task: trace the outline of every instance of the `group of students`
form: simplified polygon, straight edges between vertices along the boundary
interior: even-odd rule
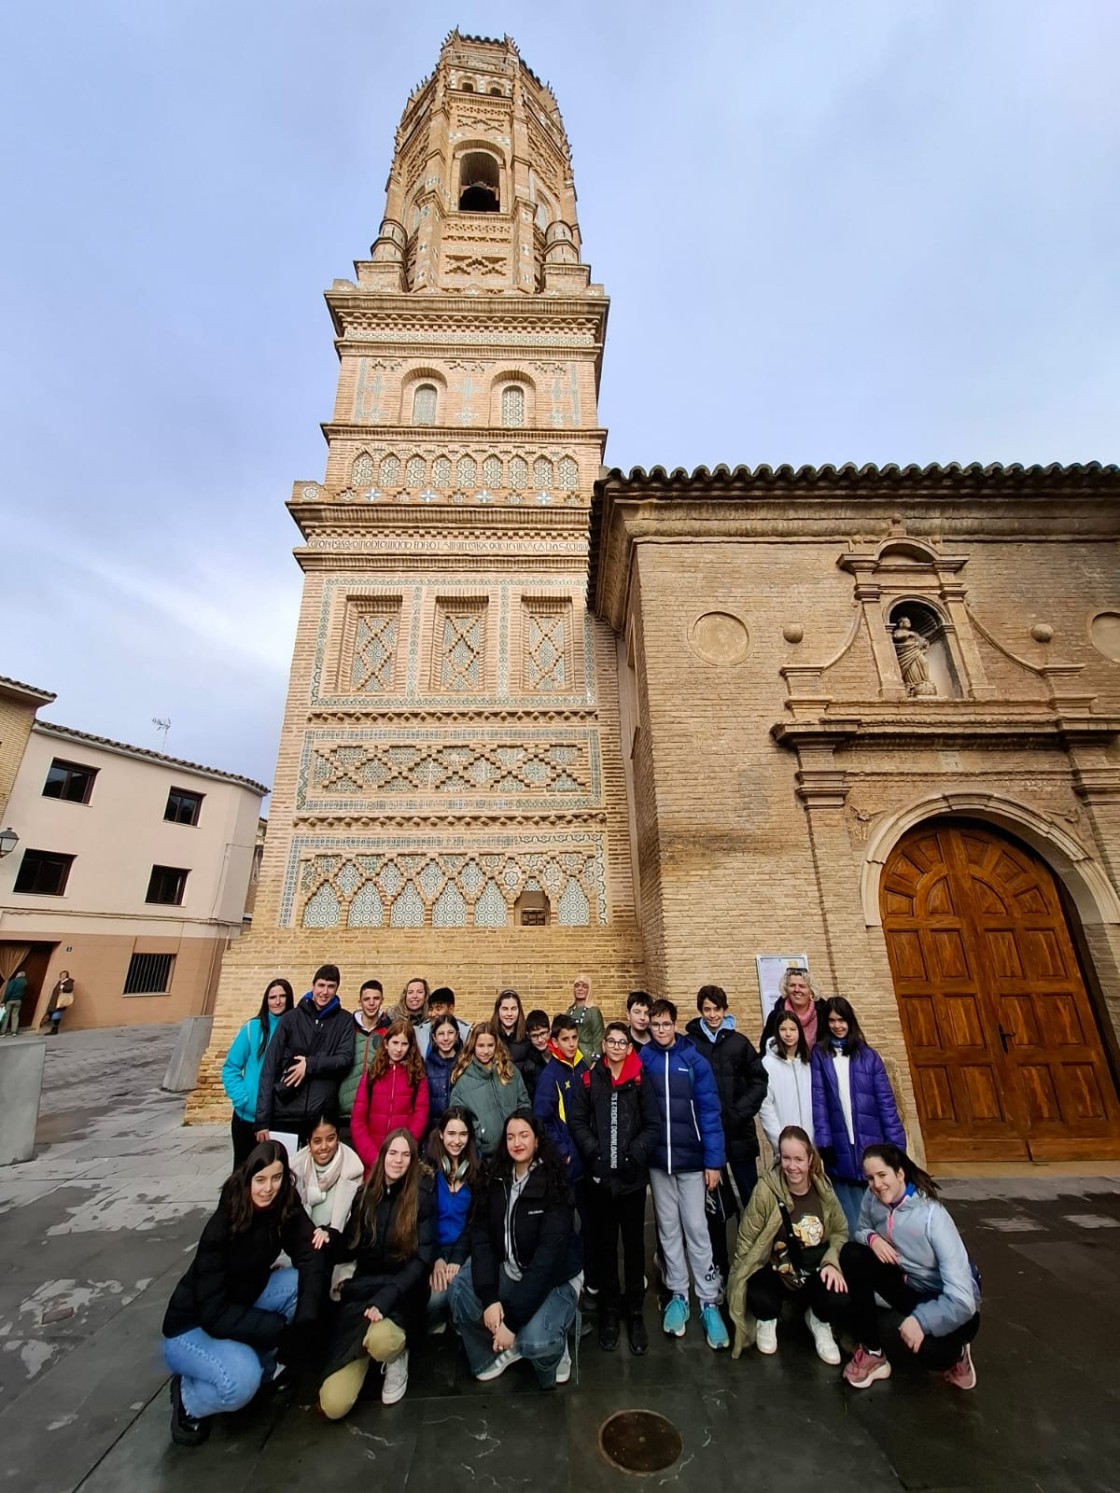
[[[652,1191],[666,1336],[685,1336],[693,1288],[706,1341],[714,1351],[732,1346],[723,1305],[734,1328],[734,1358],[750,1346],[774,1354],[781,1318],[802,1314],[821,1360],[839,1365],[836,1325],[856,1344],[842,1378],[856,1389],[890,1376],[878,1301],[903,1314],[899,1342],[958,1389],[976,1384],[970,1344],[979,1328],[979,1279],[932,1180],[910,1159],[888,1076],[844,998],[817,999],[806,970],[788,970],[757,1049],[735,1026],[723,989],[706,984],[683,1034],[673,1002],[632,992],[625,1017],[605,1022],[580,974],[568,1010],[525,1013],[516,990],[500,991],[491,1018],[469,1027],[455,1016],[454,991],[413,978],[389,1011],[379,981],[366,981],[353,1015],[340,1006],[338,968],[323,965],[298,1003],[287,980],[275,979],[231,1047],[222,1075],[231,1103],[235,1167],[164,1318],[164,1357],[172,1373],[172,1439],[189,1446],[206,1439],[213,1415],[237,1409],[295,1365],[317,1372],[319,1407],[331,1421],[347,1415],[376,1363],[385,1405],[406,1394],[410,1350],[452,1326],[475,1378],[489,1382],[523,1359],[546,1391],[569,1381],[576,1312],[597,1311],[600,1348],[647,1353],[645,1201]],[[759,1180],[757,1119],[774,1156]],[[727,1226],[738,1215],[732,1254]]]

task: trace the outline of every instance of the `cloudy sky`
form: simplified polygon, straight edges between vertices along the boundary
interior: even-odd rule
[[[610,464],[1117,460],[1120,393],[1120,89],[1120,4],[1102,0],[570,0],[564,6],[339,0],[62,0],[6,7],[0,38],[6,60],[0,174],[0,434],[4,569],[0,671],[58,692],[46,719],[158,748],[152,717],[171,718],[171,753],[271,780],[300,587],[285,499],[294,480],[321,477],[337,366],[321,290],[364,254],[379,224],[392,135],[409,89],[431,69],[447,29],[516,37],[526,62],[554,86],[572,139],[586,256],[613,299],[601,407]]]

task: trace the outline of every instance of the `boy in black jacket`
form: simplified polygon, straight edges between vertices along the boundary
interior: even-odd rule
[[[267,1139],[269,1130],[296,1133],[301,1145],[306,1144],[314,1120],[326,1108],[337,1109],[339,1086],[348,1073],[353,1060],[353,1019],[342,1007],[337,993],[341,978],[337,966],[323,965],[316,971],[311,988],[293,1009],[282,1015],[266,1053],[258,1094],[256,1117],[258,1140]]]
[[[649,1342],[642,1311],[645,1288],[644,1230],[648,1174],[647,1159],[659,1133],[658,1110],[625,1022],[613,1020],[606,1025],[603,1057],[582,1076],[572,1095],[568,1120],[569,1130],[585,1165],[590,1207],[594,1216],[592,1231],[601,1297],[599,1347],[612,1352],[619,1342],[621,1314],[626,1313],[630,1351],[635,1354],[647,1353]],[[625,1295],[619,1281],[618,1248],[619,1234],[622,1240]]]

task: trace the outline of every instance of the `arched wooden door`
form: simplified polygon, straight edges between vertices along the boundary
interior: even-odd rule
[[[1120,1104],[1091,1001],[1085,987],[1053,875],[1033,853],[981,824],[937,819],[910,831],[897,845],[885,867],[879,894],[884,930],[928,1155],[934,1160],[1065,1159],[1120,1155]]]

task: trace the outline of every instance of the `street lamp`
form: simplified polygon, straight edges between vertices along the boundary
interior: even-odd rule
[[[16,848],[19,842],[19,835],[12,828],[5,828],[0,833],[0,858],[4,858]]]

